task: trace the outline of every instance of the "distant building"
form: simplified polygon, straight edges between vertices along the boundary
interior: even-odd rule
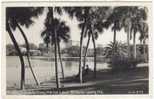
[[[30,50],[30,55],[34,56],[38,56],[41,55],[41,51],[39,50]]]
[[[67,44],[66,42],[66,48],[68,48],[72,46],[80,46],[80,42],[78,41],[69,40]]]

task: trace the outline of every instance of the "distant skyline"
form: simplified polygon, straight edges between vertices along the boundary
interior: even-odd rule
[[[21,28],[24,30],[24,31],[30,43],[33,43],[37,45],[37,46],[41,43],[43,43],[43,41],[41,37],[41,32],[43,31],[44,27],[44,21],[46,17],[47,11],[46,9],[42,15],[41,15],[36,19],[34,19],[34,24],[29,27],[28,29],[24,27]],[[78,20],[77,22],[76,18],[72,19],[70,19],[68,15],[65,12],[61,17],[57,15],[55,15],[55,17],[60,18],[62,20],[66,21],[66,23],[70,28],[70,34],[71,38],[70,39],[75,41],[79,41],[80,39],[80,29],[78,27]],[[108,30],[104,30],[104,32],[103,33],[99,35],[98,39],[96,41],[97,44],[101,44],[105,46],[107,44],[112,41],[113,41],[113,30],[112,32],[110,28]],[[127,38],[127,34],[123,31],[125,30],[122,30],[117,32],[117,41],[126,42]],[[13,32],[19,44],[24,44],[24,41],[18,29]],[[6,44],[12,43],[12,41],[11,41],[9,36],[7,32],[6,33]],[[138,44],[141,42],[137,39],[139,39],[139,33],[137,33],[136,38],[137,36],[136,41],[136,43]],[[85,38],[83,42],[84,42],[85,45],[87,41],[87,38]],[[91,41],[90,44],[90,48],[94,47],[93,46]],[[62,48],[64,46],[66,45],[63,43],[61,43]],[[132,39],[131,42],[132,44]]]

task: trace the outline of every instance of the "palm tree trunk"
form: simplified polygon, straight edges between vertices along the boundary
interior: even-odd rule
[[[49,55],[50,57],[49,53],[50,55],[49,50],[49,45],[47,43],[47,53],[48,60],[49,62],[50,58]]]
[[[79,56],[80,54],[79,63],[79,75],[80,83],[82,83],[83,82],[82,77],[82,47],[83,37],[83,33],[81,33],[80,40],[80,49]]]
[[[127,32],[127,50],[128,58],[130,58],[130,34],[131,33]]]
[[[137,51],[136,46],[136,34],[134,33],[133,44],[134,48],[134,52],[133,56],[134,54],[134,59],[136,59],[136,49]]]
[[[58,50],[59,58],[61,65],[62,75],[63,80],[64,78],[64,70],[62,61],[60,49],[60,44],[58,42]]]
[[[96,61],[96,45],[94,35],[92,31],[91,29],[91,31],[92,38],[94,49],[94,78],[96,78],[96,64],[97,66]]]
[[[57,40],[57,36],[56,32],[54,32],[55,36],[55,42],[54,46],[55,50],[55,66],[56,78],[57,89],[61,88],[60,87],[60,83],[58,73],[58,66],[57,62],[58,64],[57,57],[57,42],[56,38]]]
[[[112,55],[116,54],[115,53],[116,47],[115,49],[116,45],[115,47],[116,41],[116,30],[114,28],[114,32],[113,41],[113,51]]]
[[[143,40],[143,53],[144,61],[147,62],[146,51],[146,49],[145,38]]]
[[[86,20],[81,30],[80,43],[80,49],[79,56],[80,54],[79,63],[79,75],[80,83],[82,84],[83,81],[82,76],[82,50],[83,50],[82,46],[83,42],[83,38],[85,27],[85,26]]]
[[[89,45],[90,41],[90,37],[92,36],[88,35],[88,39],[86,47],[84,56],[83,67],[85,67],[86,63],[86,58]]]
[[[20,61],[21,65],[21,78],[20,85],[20,89],[24,89],[25,85],[25,65],[22,53],[21,52],[18,44],[10,28],[9,22],[8,24],[7,22],[8,29],[8,33],[14,45],[16,50],[17,50]]]
[[[35,81],[37,85],[39,85],[38,81],[34,73],[33,69],[31,65],[30,58],[30,54],[29,49],[30,51],[29,44],[28,40],[25,34],[17,22],[16,23],[16,24],[22,35],[25,41],[27,52],[26,56],[27,56],[28,63],[33,76]]]
[[[55,30],[55,28],[53,28],[54,37],[55,41],[54,45],[55,55],[55,67],[56,79],[56,83],[58,91],[59,94],[59,92],[60,84],[58,72],[58,66],[57,62],[58,64],[57,57],[57,34]],[[54,8],[52,7],[50,8],[49,9],[49,10],[51,14],[51,18],[52,22],[54,21],[54,17],[53,14]],[[51,22],[50,24],[52,24]],[[52,44],[51,43],[51,45],[52,45]]]
[[[114,28],[114,32],[113,39],[114,45],[116,42],[116,30]]]

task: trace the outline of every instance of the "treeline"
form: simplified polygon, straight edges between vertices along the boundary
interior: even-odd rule
[[[11,56],[17,56],[18,54],[18,53],[13,44],[7,44],[6,47],[6,55]],[[19,46],[21,51],[23,55],[27,54],[26,49],[26,45],[24,44],[20,45]],[[36,44],[30,43],[29,45],[29,49],[32,50],[39,50],[40,48],[35,45]]]

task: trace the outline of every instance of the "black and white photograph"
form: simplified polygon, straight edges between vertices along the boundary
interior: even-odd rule
[[[66,6],[52,5],[52,1],[48,3],[51,5],[43,6],[45,5],[35,6],[29,5],[24,6],[17,4],[19,6],[7,6],[7,2],[3,8],[4,16],[4,32],[3,32],[5,43],[5,55],[6,65],[2,68],[5,68],[6,81],[5,82],[6,95],[121,95],[149,95],[149,81],[150,79],[149,74],[150,70],[149,57],[150,52],[149,47],[150,30],[150,23],[149,18],[151,14],[150,12],[151,8],[143,4],[143,5],[121,5],[106,5],[102,4],[101,6],[93,5],[68,5]]]

